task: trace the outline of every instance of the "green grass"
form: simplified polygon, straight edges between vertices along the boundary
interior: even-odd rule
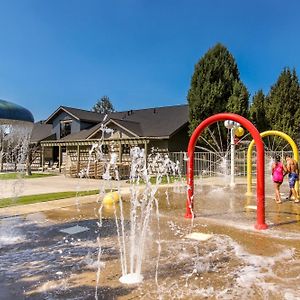
[[[90,195],[95,195],[99,193],[99,190],[89,190],[91,191],[87,191],[73,192],[74,191],[66,192],[61,192],[44,194],[32,195],[21,196],[14,199],[12,198],[6,198],[0,199],[0,208],[8,207],[13,206],[29,204],[43,202],[74,197],[78,197]]]
[[[22,173],[19,173],[15,172],[13,173],[4,173],[0,174],[0,180],[4,180],[17,179],[21,178],[28,179],[39,178],[43,177],[56,176],[56,174],[52,174],[46,173],[48,174],[42,173],[31,173],[33,174],[29,176]]]

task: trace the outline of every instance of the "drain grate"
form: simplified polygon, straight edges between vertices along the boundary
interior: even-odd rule
[[[87,231],[90,229],[87,227],[85,227],[77,225],[75,226],[69,227],[64,229],[58,230],[61,232],[69,234],[75,234]]]

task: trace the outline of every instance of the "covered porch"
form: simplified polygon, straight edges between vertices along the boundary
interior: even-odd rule
[[[112,153],[117,154],[117,166],[120,178],[128,178],[130,171],[130,149],[133,147],[139,147],[144,149],[147,156],[148,151],[148,145],[150,141],[149,139],[137,138],[119,139],[109,139],[99,142],[99,139],[65,141],[59,140],[45,141],[41,141],[41,147],[40,164],[43,171],[53,170],[53,166],[60,173],[65,173],[66,176],[77,177],[81,176],[88,167],[88,177],[95,178],[102,178],[102,176],[105,171],[105,161],[109,160]],[[95,145],[101,145],[102,157],[101,161],[95,151],[91,151]],[[110,174],[114,178],[114,174]]]

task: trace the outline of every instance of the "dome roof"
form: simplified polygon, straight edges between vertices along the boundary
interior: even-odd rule
[[[34,122],[34,119],[32,114],[30,111],[19,105],[3,100],[0,99],[0,123],[2,123],[1,120],[12,120],[17,121]]]

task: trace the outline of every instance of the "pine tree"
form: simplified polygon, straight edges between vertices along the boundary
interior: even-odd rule
[[[195,66],[195,68],[187,98],[189,106],[189,117],[190,125],[189,129],[191,134],[200,123],[207,118],[217,113],[226,112],[232,112],[247,116],[248,102],[249,95],[246,88],[240,80],[238,68],[234,58],[230,52],[222,44],[218,43],[203,56]],[[222,140],[226,141],[227,136],[227,132],[224,127],[222,131],[221,129]],[[203,136],[209,140],[209,136],[204,133]],[[215,126],[210,126],[211,130],[216,130]]]
[[[249,116],[250,120],[257,128],[259,132],[263,132],[267,130],[270,130],[270,126],[267,117],[266,111],[268,107],[266,101],[265,96],[262,90],[259,90],[253,97],[251,106],[250,107],[249,112]]]
[[[267,116],[269,120],[271,126],[273,130],[278,130],[283,132],[289,135],[294,139],[299,139],[300,110],[300,87],[298,78],[295,69],[291,72],[289,68],[285,68],[280,75],[277,81],[271,88],[267,98],[268,107],[267,112]]]
[[[190,90],[189,90],[187,99],[189,104],[190,122],[190,132],[192,132],[199,124],[202,121],[213,114],[226,111],[227,102],[233,91],[234,82],[239,79],[239,74],[237,66],[233,57],[223,45],[218,44],[210,50],[202,57],[195,67],[194,73],[192,77]]]
[[[92,108],[91,110],[98,113],[106,114],[112,112],[116,111],[115,110],[108,96],[104,96],[100,98]]]
[[[229,112],[235,113],[243,116],[247,118],[248,118],[248,108],[249,94],[246,87],[245,86],[241,81],[235,81],[234,83],[232,95],[229,97],[226,109]]]

